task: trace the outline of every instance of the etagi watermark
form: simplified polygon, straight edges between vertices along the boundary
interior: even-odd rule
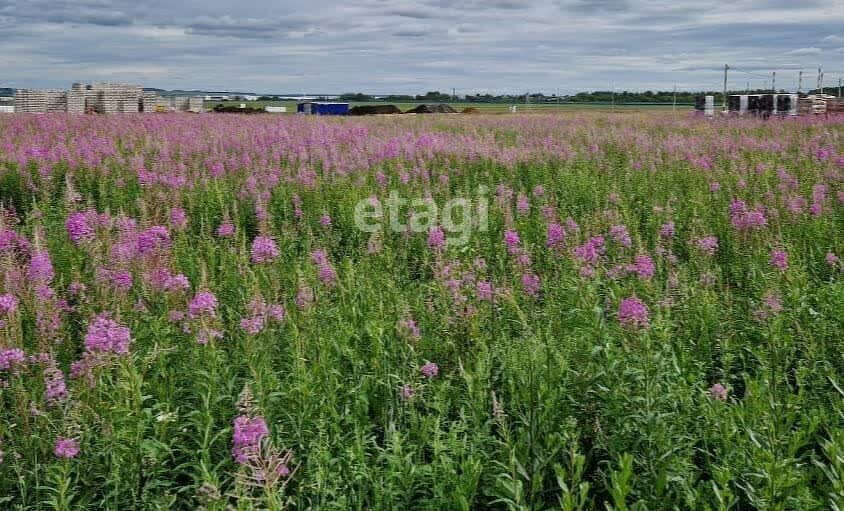
[[[444,231],[446,246],[459,246],[468,242],[472,232],[486,232],[488,228],[488,219],[489,201],[486,188],[481,186],[476,189],[475,198],[456,197],[444,202],[441,209],[432,198],[422,198],[408,199],[401,197],[397,191],[393,190],[383,204],[378,199],[364,199],[356,204],[354,212],[355,227],[364,232],[375,233],[385,228],[384,222],[385,217],[390,231],[397,233],[411,232],[416,233],[429,233],[438,227]]]

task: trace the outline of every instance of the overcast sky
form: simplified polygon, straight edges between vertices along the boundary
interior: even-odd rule
[[[736,67],[730,74],[730,88],[763,87],[771,72],[777,70],[777,87],[796,88],[798,69],[805,69],[804,87],[815,84],[818,65],[824,66],[827,86],[844,76],[844,0],[513,0],[313,0],[305,1],[161,0],[0,0],[0,86],[67,88],[72,81],[123,81],[152,87],[289,93],[339,93],[358,90],[374,93],[420,93],[430,90],[491,93],[535,91],[570,93],[577,90],[640,89],[720,89],[724,62]]]

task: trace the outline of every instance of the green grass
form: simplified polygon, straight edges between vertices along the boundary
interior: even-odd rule
[[[553,115],[372,117],[361,119],[216,115],[82,116],[0,116],[0,204],[0,295],[14,295],[18,308],[0,313],[0,511],[94,510],[478,510],[509,511],[584,510],[819,511],[840,508],[844,495],[844,267],[827,262],[827,253],[844,254],[844,206],[838,198],[844,142],[841,120],[702,120],[659,112],[614,114],[575,111]],[[489,203],[487,229],[479,218],[465,245],[432,248],[428,230],[364,232],[355,225],[355,209],[394,192],[421,202],[403,208],[400,218],[454,198],[476,200],[481,184]],[[234,459],[236,417],[267,422],[260,451],[243,464]],[[131,330],[129,353],[102,353],[101,333],[90,328],[101,313]],[[730,215],[737,198],[766,217],[764,228],[739,230]],[[635,296],[649,309],[647,327],[622,324],[620,303]],[[51,368],[65,374],[68,396],[55,402],[46,397]],[[252,248],[258,235],[277,241],[278,257],[256,262]],[[60,437],[79,440],[79,456],[58,458],[53,448]],[[187,277],[189,289],[161,289],[160,270]],[[604,248],[589,265],[577,248],[602,235]],[[287,451],[292,474],[261,480]],[[285,306],[285,318],[271,320],[254,300]],[[818,215],[788,207],[800,197],[824,206]],[[549,246],[548,232],[555,222],[566,226],[565,242]],[[214,311],[190,305],[204,291],[216,295]],[[718,249],[710,256],[698,247],[702,236],[717,236]],[[32,359],[10,365],[5,349],[22,349]],[[48,250],[53,272],[33,263],[33,253]],[[771,253],[787,252],[788,269],[772,267]],[[231,237],[220,236],[216,228],[228,220],[236,229]],[[243,327],[254,316],[266,320],[259,332]],[[539,292],[530,293],[524,275],[540,278]],[[654,262],[653,273],[638,272],[645,254]],[[518,232],[518,247],[505,246],[506,231]],[[484,298],[479,282],[492,285],[495,298]],[[724,401],[709,390],[717,383],[727,389]],[[71,377],[79,361],[97,362]],[[422,373],[427,363],[437,363],[438,375]],[[631,241],[611,234],[625,225]],[[175,207],[186,213],[186,224],[176,221]],[[109,272],[123,270],[130,286]],[[200,342],[212,330],[223,336]]]

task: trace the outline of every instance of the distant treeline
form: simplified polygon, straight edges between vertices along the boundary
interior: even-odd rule
[[[354,102],[374,101],[397,102],[448,102],[455,101],[473,103],[491,103],[522,104],[526,102],[531,103],[608,103],[615,102],[620,104],[629,103],[641,103],[668,104],[673,103],[675,93],[671,91],[647,91],[641,92],[619,91],[604,91],[582,92],[572,95],[546,95],[542,93],[515,95],[502,95],[480,94],[461,96],[455,99],[452,95],[436,91],[430,91],[423,95],[397,95],[377,96],[360,93],[348,93],[340,95],[339,100]],[[676,104],[693,105],[695,96],[714,95],[719,101],[723,99],[723,91],[676,91]],[[742,90],[728,91],[728,95],[735,94],[760,94],[771,93],[771,90],[758,89],[749,90]],[[808,93],[815,93],[818,91],[804,91]],[[833,91],[828,87],[827,92]],[[785,93],[790,91],[780,90]]]

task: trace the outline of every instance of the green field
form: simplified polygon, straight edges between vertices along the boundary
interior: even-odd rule
[[[547,103],[526,105],[522,103],[516,105],[519,112],[530,111],[528,112],[568,111],[582,109],[586,110],[607,111],[614,109],[619,110],[662,110],[671,109],[673,105],[659,104],[618,104],[614,105],[603,103],[567,103],[559,104]],[[205,108],[210,109],[219,104],[226,106],[236,106],[243,103],[252,108],[262,108],[266,106],[287,106],[288,113],[295,113],[297,102],[293,101],[205,101]],[[507,113],[510,105],[501,103],[486,103],[454,102],[448,104],[458,111],[470,107],[475,108],[484,113]],[[382,105],[393,104],[404,112],[425,102],[403,102],[395,103],[376,101],[374,102],[350,102],[350,106]],[[692,105],[678,105],[677,110],[690,110]]]

